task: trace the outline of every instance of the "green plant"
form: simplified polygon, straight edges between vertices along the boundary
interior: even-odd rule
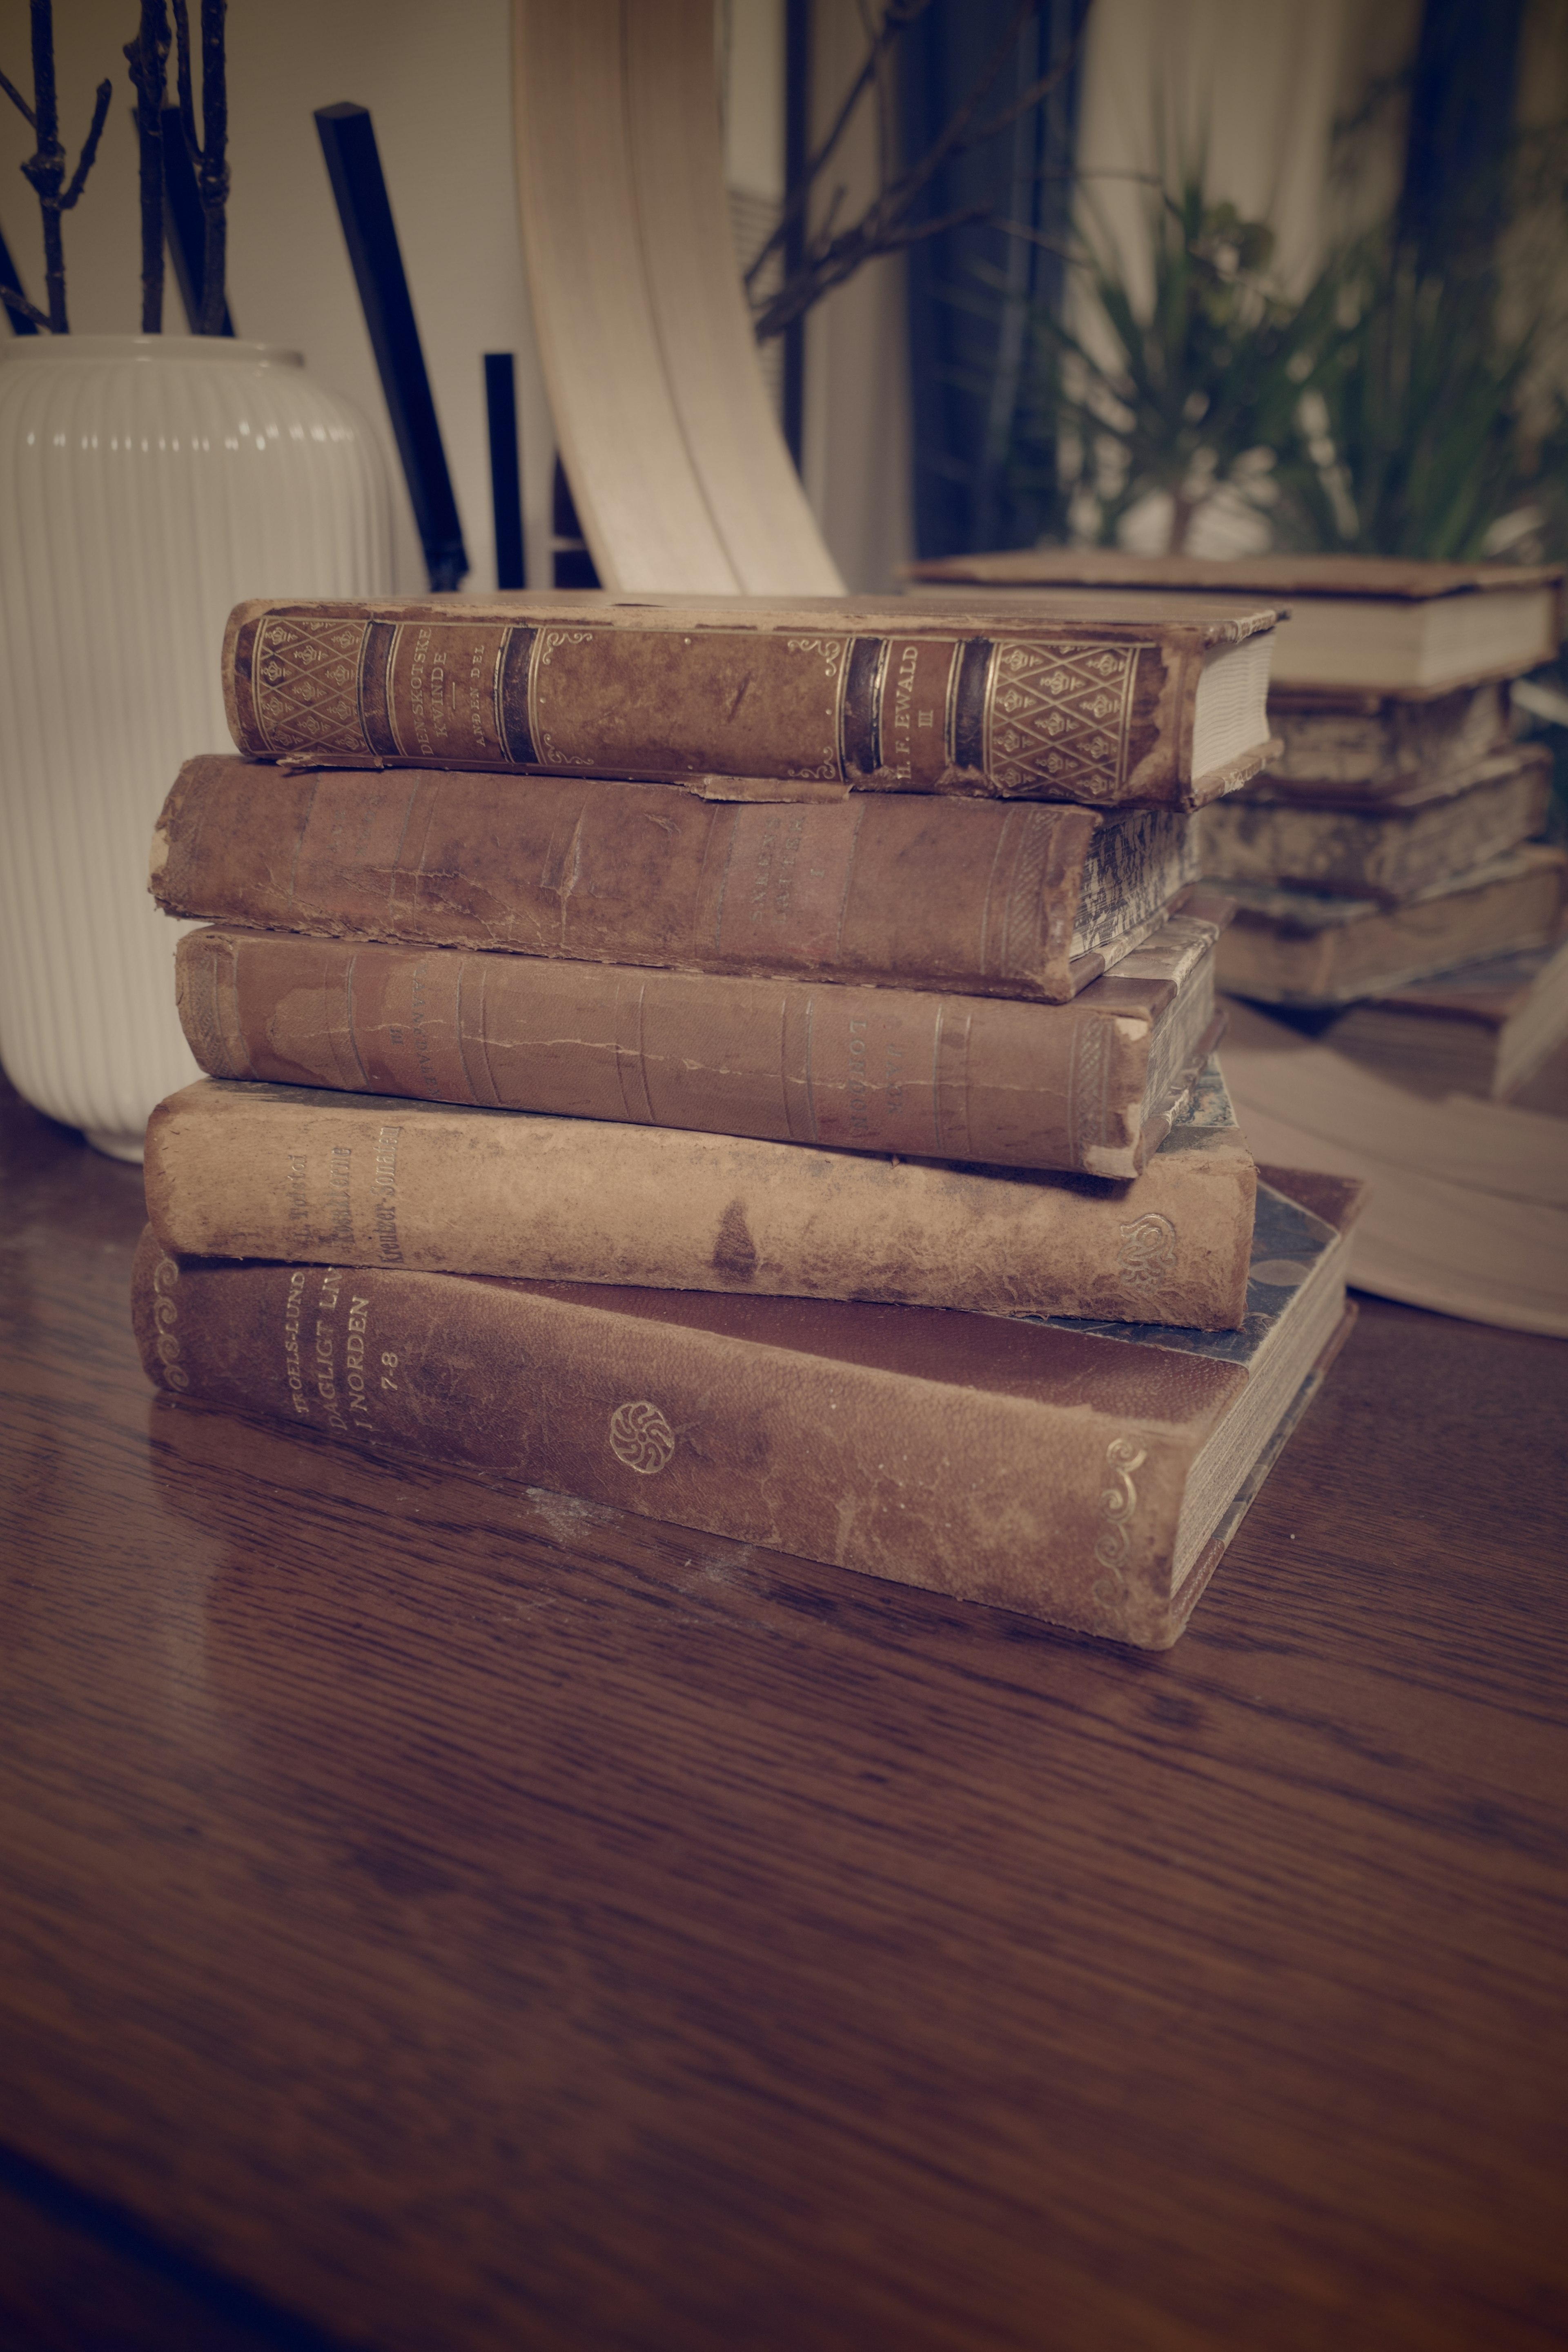
[[[1408,250],[1387,232],[1366,239],[1336,265],[1338,308],[1349,324],[1311,381],[1316,398],[1300,404],[1295,435],[1279,449],[1277,537],[1297,546],[1465,561],[1492,552],[1501,541],[1516,549],[1560,528],[1565,445],[1563,396],[1540,375],[1548,320],[1541,310],[1508,324],[1500,317],[1496,273],[1422,274]]]
[[[1271,227],[1207,196],[1201,173],[1190,171],[1177,190],[1156,192],[1148,207],[1152,296],[1140,306],[1120,258],[1104,238],[1085,249],[1079,265],[1089,314],[1079,331],[1047,314],[1035,318],[1030,433],[1016,455],[1024,469],[1052,462],[1068,481],[1075,528],[1083,535],[1111,543],[1129,511],[1155,492],[1172,499],[1172,547],[1184,547],[1193,518],[1221,489],[1259,509],[1275,501],[1270,478],[1281,449],[1293,445],[1302,394],[1313,388],[1338,349],[1337,281],[1327,270],[1301,300],[1291,301],[1272,277],[1275,239]]]
[[[1187,547],[1194,520],[1222,490],[1233,512],[1255,510],[1279,546],[1468,560],[1498,550],[1534,553],[1568,546],[1568,406],[1543,363],[1557,328],[1550,293],[1503,299],[1496,265],[1425,275],[1390,226],[1333,254],[1302,298],[1290,299],[1274,278],[1271,228],[1208,196],[1198,171],[1150,205],[1151,299],[1139,304],[1120,257],[1102,245],[1081,255],[1080,326],[1037,318],[1030,425],[1013,450],[1020,482],[1050,467],[1066,485],[1077,535],[1112,543],[1130,510],[1156,492],[1171,499],[1171,548]]]

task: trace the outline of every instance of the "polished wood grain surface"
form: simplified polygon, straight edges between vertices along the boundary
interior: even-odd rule
[[[1562,1463],[1568,1349],[1373,1302],[1175,1651],[1147,1655],[552,1496],[361,1460],[152,1397],[133,1360],[125,1304],[140,1180],[12,1104],[5,1130],[3,1582],[0,1586],[0,2137],[17,2168],[0,2205],[18,2346],[330,2340],[389,2347],[649,2347],[649,2352],[971,2352],[971,2347],[1463,2347],[1490,2352],[1560,2342],[1568,2310],[1563,2124],[1565,1596]],[[74,2229],[120,2333],[41,2332]],[[186,2336],[157,2315],[174,2293],[203,2305]]]

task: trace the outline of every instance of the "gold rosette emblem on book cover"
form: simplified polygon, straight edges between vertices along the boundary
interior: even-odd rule
[[[676,1437],[662,1412],[648,1400],[624,1402],[611,1416],[609,1433],[611,1450],[622,1464],[640,1475],[656,1475],[666,1467],[676,1451]]]

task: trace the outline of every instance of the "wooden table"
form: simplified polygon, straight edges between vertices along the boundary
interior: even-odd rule
[[[1176,1650],[1148,1656],[548,1496],[353,1461],[314,1442],[153,1401],[133,1360],[125,1305],[140,1180],[12,1103],[6,1181],[0,1864],[0,2339],[11,2352],[349,2342],[388,2347],[676,2347],[676,2352],[974,2352],[979,2348],[1542,2347],[1562,2340],[1568,2250],[1563,2152],[1565,1348],[1373,1303]]]

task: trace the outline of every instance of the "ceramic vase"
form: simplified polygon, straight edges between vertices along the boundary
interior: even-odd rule
[[[239,599],[271,594],[383,594],[391,585],[391,517],[381,453],[353,411],[310,380],[297,353],[223,338],[37,336],[0,348],[0,1061],[23,1097],[115,1157],[139,1160],[146,1118],[160,1097],[198,1076],[174,1009],[173,949],[182,929],[157,912],[146,888],[153,823],[182,761],[198,752],[230,751],[218,666],[225,619]]]

